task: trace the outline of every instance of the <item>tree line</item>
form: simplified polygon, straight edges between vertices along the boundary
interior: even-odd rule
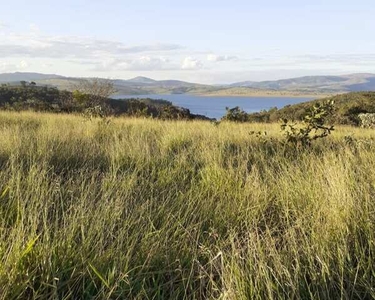
[[[330,97],[301,103],[293,105],[288,105],[280,109],[274,108],[254,113],[247,113],[239,107],[227,108],[226,113],[222,120],[241,122],[250,122],[263,123],[261,122],[271,123],[286,119],[293,121],[303,121],[306,115],[310,113],[314,106],[319,103],[326,102],[335,102],[334,112],[329,117],[328,122],[335,124],[358,126],[362,124],[360,114],[370,114],[375,113],[375,92],[353,92],[351,93],[343,94]]]
[[[99,111],[107,116],[118,116],[122,115],[142,117],[148,117],[166,119],[207,119],[206,117],[190,113],[188,109],[175,106],[170,102],[165,100],[143,99],[136,98],[126,99],[113,99],[109,97],[116,92],[110,81],[99,79],[81,80],[76,86],[72,87],[72,91],[60,90],[54,87],[44,86],[39,86],[34,82],[21,81],[19,86],[11,86],[6,84],[0,85],[0,109],[18,111],[27,110],[62,113],[84,113],[88,111]]]

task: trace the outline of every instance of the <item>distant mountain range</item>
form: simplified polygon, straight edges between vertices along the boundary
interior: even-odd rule
[[[195,94],[206,95],[229,96],[264,95],[287,96],[324,95],[349,92],[354,91],[375,91],[375,74],[349,74],[351,75],[333,76],[310,76],[295,78],[272,81],[262,81],[258,82],[252,81],[239,82],[226,85],[207,85],[174,80],[155,80],[145,77],[137,77],[129,80],[115,79],[111,80],[119,94],[126,95],[170,94]],[[66,77],[53,74],[25,73],[18,72],[14,73],[6,73],[0,74],[0,83],[19,84],[20,81],[33,81],[40,85],[54,86],[60,89],[71,89],[81,79],[74,77]]]
[[[230,87],[249,87],[261,89],[288,90],[318,90],[323,92],[342,91],[346,91],[375,90],[375,74],[349,74],[351,75],[333,76],[310,76],[272,81],[266,81],[258,82],[248,81],[231,84]]]

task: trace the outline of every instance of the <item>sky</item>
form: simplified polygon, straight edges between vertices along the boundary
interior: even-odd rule
[[[334,75],[354,73],[375,73],[375,0],[231,0],[193,0],[187,1],[173,0],[89,0],[66,0],[62,1],[46,0],[20,1],[0,0],[0,72],[37,72],[58,74],[68,76],[115,78],[127,79],[138,76],[144,76],[156,79],[176,79],[209,84],[230,83],[249,80],[254,81],[271,80],[311,75]]]

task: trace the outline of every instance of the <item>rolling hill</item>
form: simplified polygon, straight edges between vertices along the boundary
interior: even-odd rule
[[[231,84],[230,87],[246,87],[262,89],[287,90],[319,90],[324,92],[339,91],[375,90],[375,74],[365,74],[355,74],[339,76],[310,76],[272,81],[266,81],[258,82],[248,81]]]
[[[128,80],[118,79],[111,79],[119,94],[126,95],[172,94],[195,94],[217,96],[302,96],[310,95],[317,96],[331,94],[344,93],[354,91],[375,91],[375,74],[349,74],[351,75],[333,76],[310,76],[295,78],[272,81],[247,81],[224,85],[207,85],[176,80],[156,80],[145,77],[136,77]],[[0,83],[19,84],[21,80],[29,81],[33,81],[40,85],[54,86],[60,89],[64,89],[71,90],[77,82],[82,79],[75,77],[66,77],[54,74],[24,73],[17,72],[0,74]]]
[[[0,73],[0,83],[10,83],[24,81],[39,81],[55,79],[61,79],[66,77],[64,77],[59,75],[51,74],[31,73],[23,72],[17,72],[13,73]]]
[[[263,111],[249,114],[249,121],[254,122],[277,122],[281,119],[286,119],[296,121],[301,121],[304,117],[311,109],[312,106],[317,103],[323,101],[334,101],[334,113],[329,121],[335,124],[359,126],[360,122],[358,115],[362,113],[375,113],[375,92],[368,92],[352,92],[333,96],[322,99],[310,101],[292,105],[288,105],[280,109],[271,109],[268,111]]]

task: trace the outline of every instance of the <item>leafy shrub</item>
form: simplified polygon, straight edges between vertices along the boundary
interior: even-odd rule
[[[90,107],[84,110],[83,115],[85,118],[91,120],[95,118],[105,118],[107,115],[103,109],[100,105],[96,105],[98,106]]]
[[[235,106],[237,107],[231,108],[226,107],[226,115],[221,119],[225,121],[242,122],[246,122],[249,120],[248,115],[245,111],[240,108],[241,107]]]
[[[309,114],[304,117],[302,124],[292,123],[287,119],[283,119],[283,125],[282,123],[281,128],[286,138],[286,142],[293,144],[297,146],[306,146],[310,145],[312,141],[321,138],[328,136],[334,129],[334,126],[329,125],[325,125],[326,119],[333,114],[334,106],[334,101],[327,101],[322,103],[316,103],[312,108]]]
[[[363,113],[358,115],[359,119],[360,117],[361,123],[361,127],[366,128],[375,128],[375,113]]]
[[[176,120],[183,119],[189,119],[190,111],[187,109],[182,108],[171,105],[166,105],[168,106],[164,106],[160,113],[160,118],[164,120],[169,120],[178,119]]]

